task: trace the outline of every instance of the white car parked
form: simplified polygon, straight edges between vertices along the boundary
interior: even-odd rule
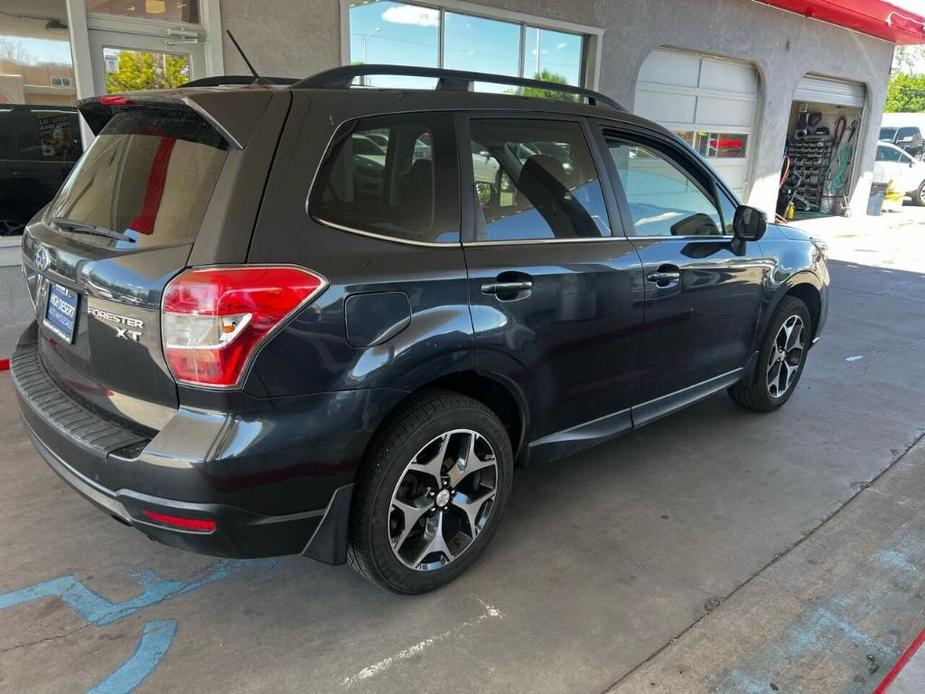
[[[892,181],[895,189],[911,197],[914,204],[925,206],[925,162],[917,160],[895,145],[880,141],[877,148],[877,152],[873,174],[874,183],[888,183]]]

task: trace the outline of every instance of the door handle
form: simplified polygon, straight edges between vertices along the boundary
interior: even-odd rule
[[[664,288],[668,287],[672,284],[679,282],[681,275],[680,270],[677,266],[666,264],[658,267],[657,270],[647,275],[647,280],[654,283],[660,288]]]
[[[507,282],[500,282],[486,283],[481,285],[481,292],[487,294],[508,294],[531,290],[533,285],[532,281],[511,281]]]

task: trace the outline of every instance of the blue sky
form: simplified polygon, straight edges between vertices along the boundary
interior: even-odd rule
[[[389,1],[355,4],[350,10],[351,62],[403,64],[436,67],[438,63],[439,25],[440,13],[436,9]],[[520,41],[521,29],[519,24],[448,12],[446,16],[445,67],[517,76],[519,72]],[[568,82],[578,85],[581,66],[581,37],[577,35],[527,27],[525,39],[525,76],[532,77],[537,70],[547,69],[565,76]],[[402,86],[401,80],[390,80],[391,85]]]

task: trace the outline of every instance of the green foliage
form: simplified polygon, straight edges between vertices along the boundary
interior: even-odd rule
[[[190,80],[188,57],[180,55],[123,50],[118,53],[117,71],[106,73],[107,88],[110,93],[128,91],[154,89],[168,89],[178,87]]]
[[[902,72],[896,72],[890,77],[885,108],[885,112],[925,112],[925,74],[909,74]]]
[[[518,91],[511,90],[511,93],[518,93],[525,96],[567,101],[576,101],[577,97],[574,95],[555,90],[554,88],[548,89],[543,88],[525,87]],[[532,79],[557,84],[568,84],[565,76],[559,74],[546,69],[533,75]]]

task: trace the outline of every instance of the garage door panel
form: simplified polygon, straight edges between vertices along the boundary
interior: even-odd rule
[[[700,72],[700,56],[671,51],[655,50],[646,60],[640,72],[639,80],[662,84],[697,88]]]
[[[697,101],[697,96],[657,91],[650,91],[643,89],[637,93],[636,112],[656,122],[690,122],[695,118]]]
[[[727,92],[746,95],[757,95],[757,74],[751,66],[724,61],[713,60],[704,58],[700,82],[701,89]]]
[[[724,142],[748,136],[753,132],[757,110],[759,76],[753,65],[674,49],[657,49],[648,56],[641,69],[636,91],[636,113],[655,121],[676,132],[693,132],[693,145],[701,151],[729,185],[741,195],[746,192],[750,160],[741,154],[751,154]]]
[[[696,122],[700,127],[740,127],[751,128],[754,121],[756,105],[754,101],[746,101],[734,99],[725,99],[718,97],[701,96],[698,100],[696,115]]]

